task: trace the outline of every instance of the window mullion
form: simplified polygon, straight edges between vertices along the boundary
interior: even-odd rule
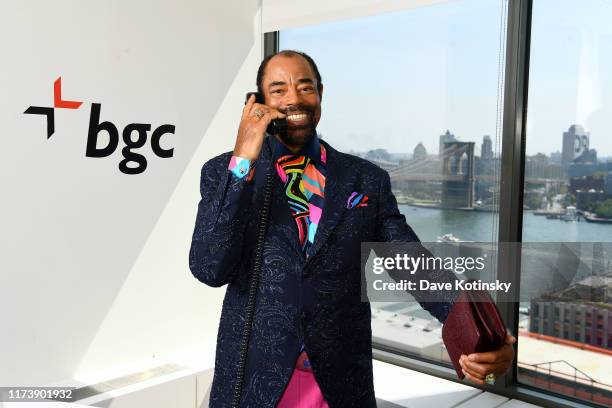
[[[505,75],[501,171],[500,176],[499,243],[522,242],[523,195],[524,177],[526,120],[527,108],[530,39],[532,0],[509,0],[508,9],[507,41]],[[519,294],[521,255],[518,245],[499,245],[498,268],[498,280],[505,282],[512,282],[515,294]],[[518,337],[518,302],[514,299],[510,299],[508,294],[499,293],[497,299],[499,310],[509,329]],[[517,375],[516,358],[512,368],[496,386],[501,389],[516,383]]]

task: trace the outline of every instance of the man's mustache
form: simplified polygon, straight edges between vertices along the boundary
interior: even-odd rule
[[[314,113],[314,109],[312,107],[305,105],[300,104],[296,105],[293,105],[289,107],[281,109],[281,108],[278,109],[280,112],[287,115],[296,112],[305,112],[309,114],[312,117]]]

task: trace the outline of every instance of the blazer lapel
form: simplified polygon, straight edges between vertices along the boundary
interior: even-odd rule
[[[324,204],[321,220],[316,232],[314,242],[309,252],[309,260],[319,251],[346,210],[346,202],[354,186],[358,173],[357,169],[351,167],[346,163],[342,154],[334,149],[327,143],[322,140],[319,141],[326,147],[327,161],[327,167]]]

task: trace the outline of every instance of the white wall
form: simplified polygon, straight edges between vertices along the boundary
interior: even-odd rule
[[[223,290],[208,288],[193,277],[188,267],[188,254],[199,197],[200,166],[209,158],[232,148],[245,92],[254,88],[256,70],[262,55],[259,1],[231,0],[166,0],[130,1],[34,0],[2,1],[0,16],[0,122],[3,130],[0,140],[0,311],[0,385],[51,384],[157,356],[175,353],[194,347],[202,361],[212,361]],[[163,137],[161,146],[174,148],[174,158],[156,158],[148,147],[140,150],[147,158],[148,167],[143,174],[127,175],[118,171],[122,144],[110,158],[86,158],[85,149],[91,102],[102,103],[101,117],[122,128],[129,123],[174,124],[177,132]],[[53,106],[53,81],[61,75],[63,98],[84,101],[78,110],[55,109],[56,133],[47,141],[44,117],[22,114],[29,105]]]

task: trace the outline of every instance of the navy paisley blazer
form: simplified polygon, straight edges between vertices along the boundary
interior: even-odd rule
[[[321,139],[327,151],[327,172],[324,209],[310,257],[306,259],[299,246],[297,226],[292,218],[280,178],[275,175],[270,219],[265,244],[261,278],[248,354],[241,406],[252,408],[275,408],[292,373],[302,342],[310,359],[315,377],[330,408],[376,407],[373,383],[370,304],[361,301],[360,246],[361,241],[419,241],[416,235],[399,212],[387,172],[367,160],[337,151]],[[190,270],[198,280],[212,287],[227,285],[218,332],[214,374],[209,407],[218,408],[228,407],[232,399],[251,270],[256,233],[263,196],[263,189],[272,154],[272,136],[266,136],[252,184],[235,177],[227,169],[232,153],[226,152],[206,162],[201,169],[201,194],[189,257]],[[435,302],[421,302],[422,306],[443,323],[453,302],[450,298]],[[369,197],[368,205],[348,209],[346,202],[352,192],[366,193]]]

